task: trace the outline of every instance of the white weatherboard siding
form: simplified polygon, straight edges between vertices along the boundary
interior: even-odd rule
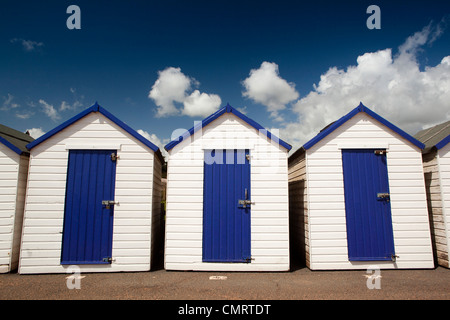
[[[450,143],[438,151],[438,155],[439,167],[440,173],[439,173],[441,188],[442,207],[444,219],[445,227],[446,225],[445,231],[447,240],[447,249],[449,250],[447,253],[447,261],[449,261],[450,250],[448,248],[450,248]]]
[[[38,145],[31,150],[26,202],[19,270],[21,274],[32,273],[65,273],[68,267],[60,265],[68,155],[69,149],[78,146],[82,149],[103,149],[118,148],[117,155],[115,200],[120,203],[114,207],[112,264],[102,265],[79,265],[82,272],[131,271],[146,271],[150,269],[152,209],[153,195],[152,190],[154,175],[154,153],[102,114],[97,112],[89,114]]]
[[[367,269],[369,265],[377,265],[381,268],[434,268],[427,208],[427,204],[423,172],[421,150],[365,113],[358,113],[315,145],[306,151],[307,162],[308,214],[309,218],[310,260],[310,268],[314,270],[339,269]],[[395,250],[398,257],[396,263],[389,261],[353,262],[348,261],[344,190],[341,152],[343,148],[388,148],[387,159]]]
[[[18,261],[24,202],[24,198],[28,165],[28,157],[19,155],[1,143],[0,144],[0,273],[6,273],[17,268]]]
[[[224,114],[195,134],[176,146],[169,153],[168,170],[165,253],[165,268],[169,270],[251,271],[285,271],[289,269],[288,195],[287,150],[271,141],[264,135],[260,135],[256,129],[232,114]],[[249,263],[202,263],[202,238],[204,149],[215,149],[250,149],[251,183],[251,200],[255,202],[251,207],[251,255],[254,260]]]

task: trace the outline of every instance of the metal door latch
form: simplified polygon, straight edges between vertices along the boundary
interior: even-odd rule
[[[238,205],[242,205],[242,208],[246,208],[248,206],[252,205],[253,203],[253,205],[256,203],[249,200],[238,200]]]
[[[106,257],[101,260],[104,262],[112,263],[112,262],[116,260],[111,257]]]
[[[238,200],[238,205],[242,205],[242,208],[248,208],[246,207],[252,205],[256,204],[250,200],[248,200],[248,190],[246,187],[245,192],[245,199],[243,200]]]
[[[377,198],[381,200],[385,200],[389,202],[390,198],[390,197],[389,193],[377,193]]]
[[[102,203],[103,207],[104,205],[106,209],[110,209],[111,207],[111,205],[115,205],[119,203],[118,202],[111,200],[103,200]]]

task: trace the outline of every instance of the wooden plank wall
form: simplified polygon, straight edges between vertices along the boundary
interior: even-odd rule
[[[145,146],[110,120],[99,113],[91,113],[40,144],[31,150],[24,218],[23,233],[19,266],[19,273],[66,273],[67,266],[60,265],[68,155],[68,147],[78,145],[85,149],[90,147],[109,149],[119,147],[116,174],[116,183],[115,200],[119,202],[114,209],[113,246],[112,253],[114,261],[109,265],[81,265],[82,272],[129,271],[146,271],[150,269],[152,215],[154,167],[154,152]]]
[[[307,196],[306,163],[305,153],[303,152],[294,158],[290,158],[288,167],[289,177],[289,216],[291,251],[291,264],[298,263],[300,267],[303,264],[310,268],[309,243],[308,208]]]

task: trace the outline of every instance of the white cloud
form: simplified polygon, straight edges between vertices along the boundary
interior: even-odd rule
[[[69,90],[70,91],[73,98],[74,103],[70,103],[66,101],[62,101],[60,107],[59,106],[59,111],[64,111],[68,110],[73,111],[78,109],[78,108],[83,106],[84,95],[79,95],[77,92],[76,88],[70,87]]]
[[[321,75],[319,82],[310,93],[295,103],[293,110],[298,116],[298,121],[286,124],[282,132],[283,137],[289,137],[289,141],[298,147],[314,136],[325,126],[338,119],[357,106],[361,102],[380,115],[409,133],[414,134],[421,129],[450,119],[450,56],[444,57],[438,65],[420,70],[417,58],[420,47],[435,40],[437,36],[437,29],[429,26],[408,38],[399,48],[397,56],[393,56],[390,48],[371,53],[366,53],[358,57],[356,66],[350,66],[345,70],[332,67],[325,74]]]
[[[275,120],[282,120],[278,113],[280,111],[286,108],[286,104],[298,99],[299,95],[295,88],[295,84],[289,83],[279,76],[279,69],[277,63],[263,62],[259,69],[252,69],[248,77],[242,83],[245,89],[242,95],[255,101],[267,107],[267,109]]]
[[[199,86],[199,82],[181,72],[180,68],[169,67],[164,70],[158,72],[158,77],[149,93],[148,97],[152,99],[158,107],[156,117],[164,117],[182,115],[187,115],[192,117],[197,116],[207,116],[215,111],[220,107],[221,101],[220,97],[215,94],[202,93],[198,90],[194,90],[190,95],[189,92],[192,87]],[[175,103],[182,104],[182,108],[178,107]]]
[[[72,104],[67,103],[66,101],[62,101],[62,102],[59,109],[61,111],[71,110],[75,110],[83,105],[80,101],[77,100]]]
[[[221,100],[219,96],[215,94],[200,93],[199,90],[195,90],[192,94],[185,99],[183,103],[184,104],[184,108],[182,112],[185,116],[186,115],[193,117],[198,116],[205,117],[213,113],[219,109],[221,104]]]
[[[11,43],[20,43],[25,51],[29,52],[34,51],[43,46],[44,46],[44,43],[35,41],[22,39],[16,38],[10,40]]]
[[[26,130],[30,135],[32,137],[35,139],[36,139],[45,134],[45,132],[41,129],[43,128],[31,128]]]
[[[448,18],[443,18],[441,22],[435,26],[432,22],[420,31],[417,32],[413,35],[407,38],[407,39],[399,48],[399,54],[401,55],[410,54],[415,55],[420,48],[422,46],[426,44],[430,45],[438,39],[442,35],[443,31],[443,26],[446,22],[444,21]]]
[[[151,134],[146,131],[142,130],[143,129],[138,129],[137,132],[148,140],[154,144],[159,147],[164,158],[166,158],[168,154],[166,150],[164,149],[165,141],[166,143],[170,142],[169,139],[166,139],[162,141],[155,135],[157,134]]]
[[[190,89],[191,85],[194,80],[188,77],[182,73],[180,68],[170,67],[158,72],[158,78],[152,87],[148,97],[154,100],[155,103],[158,107],[156,117],[165,117],[179,114],[179,110],[175,107],[174,102],[183,103],[186,97],[186,91]]]
[[[30,111],[26,111],[26,112],[19,113],[19,112],[16,113],[16,117],[20,118],[21,119],[27,119],[31,117],[33,114],[34,116],[34,112]]]
[[[40,99],[39,102],[43,109],[43,112],[54,121],[59,120],[60,118],[60,116],[55,108],[42,99]]]
[[[19,105],[19,104],[13,102],[14,96],[8,93],[7,96],[8,97],[3,97],[4,102],[3,103],[2,107],[0,109],[1,110],[5,111],[10,109],[14,109],[20,106]]]

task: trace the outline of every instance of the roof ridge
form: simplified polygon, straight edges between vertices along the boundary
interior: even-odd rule
[[[336,129],[359,113],[365,113],[372,118],[385,126],[401,136],[422,150],[425,146],[425,145],[398,127],[382,117],[364,105],[361,101],[358,106],[342,117],[326,127],[315,136],[303,145],[302,148],[306,150],[310,148]]]
[[[172,149],[186,138],[190,136],[200,128],[204,128],[209,124],[225,113],[231,113],[235,116],[239,118],[254,128],[258,130],[264,129],[267,137],[272,140],[276,139],[281,146],[288,150],[291,150],[292,146],[273,134],[255,121],[243,114],[233,107],[227,102],[227,105],[221,108],[201,121],[201,125],[196,125],[182,134],[178,137],[170,141],[164,148],[168,151]]]

